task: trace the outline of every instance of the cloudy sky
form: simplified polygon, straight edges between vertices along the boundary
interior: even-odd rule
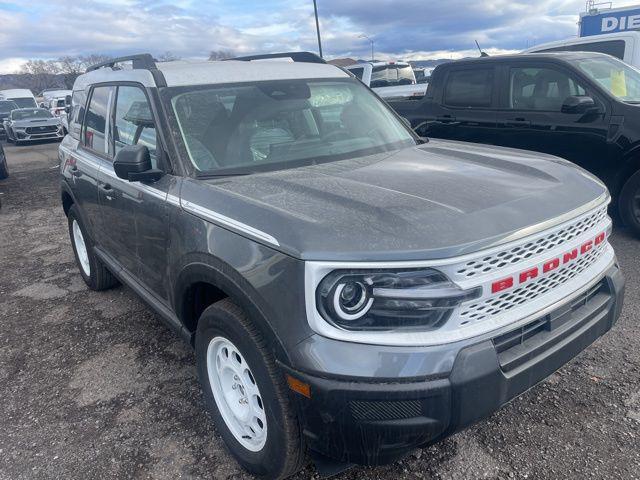
[[[313,50],[317,48],[312,0],[73,0],[0,0],[0,73],[15,72],[26,59],[37,58],[49,59],[65,55],[100,53],[115,55],[147,51],[157,55],[167,51],[182,57],[206,57],[210,50],[232,50],[238,54],[290,50]],[[369,57],[370,46],[367,40],[358,36],[364,34],[374,39],[377,58],[453,58],[473,53],[475,39],[490,53],[519,50],[535,44],[575,36],[577,32],[578,13],[584,9],[584,0],[376,0],[318,0],[324,50],[327,57]],[[613,3],[617,7],[640,2],[619,0]]]

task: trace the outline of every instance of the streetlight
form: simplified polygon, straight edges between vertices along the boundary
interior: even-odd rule
[[[369,36],[362,34],[357,37],[359,38],[364,38],[368,39],[371,44],[371,60],[373,63],[374,59],[374,42]]]
[[[318,45],[319,51],[319,55],[322,59],[323,55],[322,50],[321,39],[319,23],[318,13],[316,0],[313,0],[315,17]]]

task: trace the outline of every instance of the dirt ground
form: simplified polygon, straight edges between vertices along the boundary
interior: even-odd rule
[[[86,289],[75,266],[58,194],[57,143],[6,147],[11,177],[0,183],[0,479],[178,479],[248,479],[225,450],[203,407],[192,351],[125,286],[98,294]],[[640,242],[621,229],[616,229],[613,241],[628,282],[625,311],[616,327],[563,369],[480,424],[437,445],[412,454],[400,463],[376,469],[355,468],[337,478],[343,480],[432,478],[437,479],[625,479],[640,478]],[[311,465],[295,478],[318,477]]]

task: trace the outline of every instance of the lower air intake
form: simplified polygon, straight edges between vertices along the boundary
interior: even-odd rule
[[[392,420],[414,418],[422,415],[422,409],[419,401],[351,401],[350,407],[353,418],[357,420]]]

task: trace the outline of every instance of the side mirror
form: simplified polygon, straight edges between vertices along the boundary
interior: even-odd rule
[[[154,182],[161,178],[163,174],[162,170],[153,169],[149,149],[143,145],[133,145],[124,147],[116,154],[113,164],[114,171],[118,177],[129,181]]]
[[[45,105],[44,101],[43,103],[42,101],[39,105],[40,108],[46,108]]]
[[[561,110],[562,113],[572,114],[576,114],[599,113],[599,109],[596,105],[594,99],[588,96],[570,96],[565,99],[562,105]]]

